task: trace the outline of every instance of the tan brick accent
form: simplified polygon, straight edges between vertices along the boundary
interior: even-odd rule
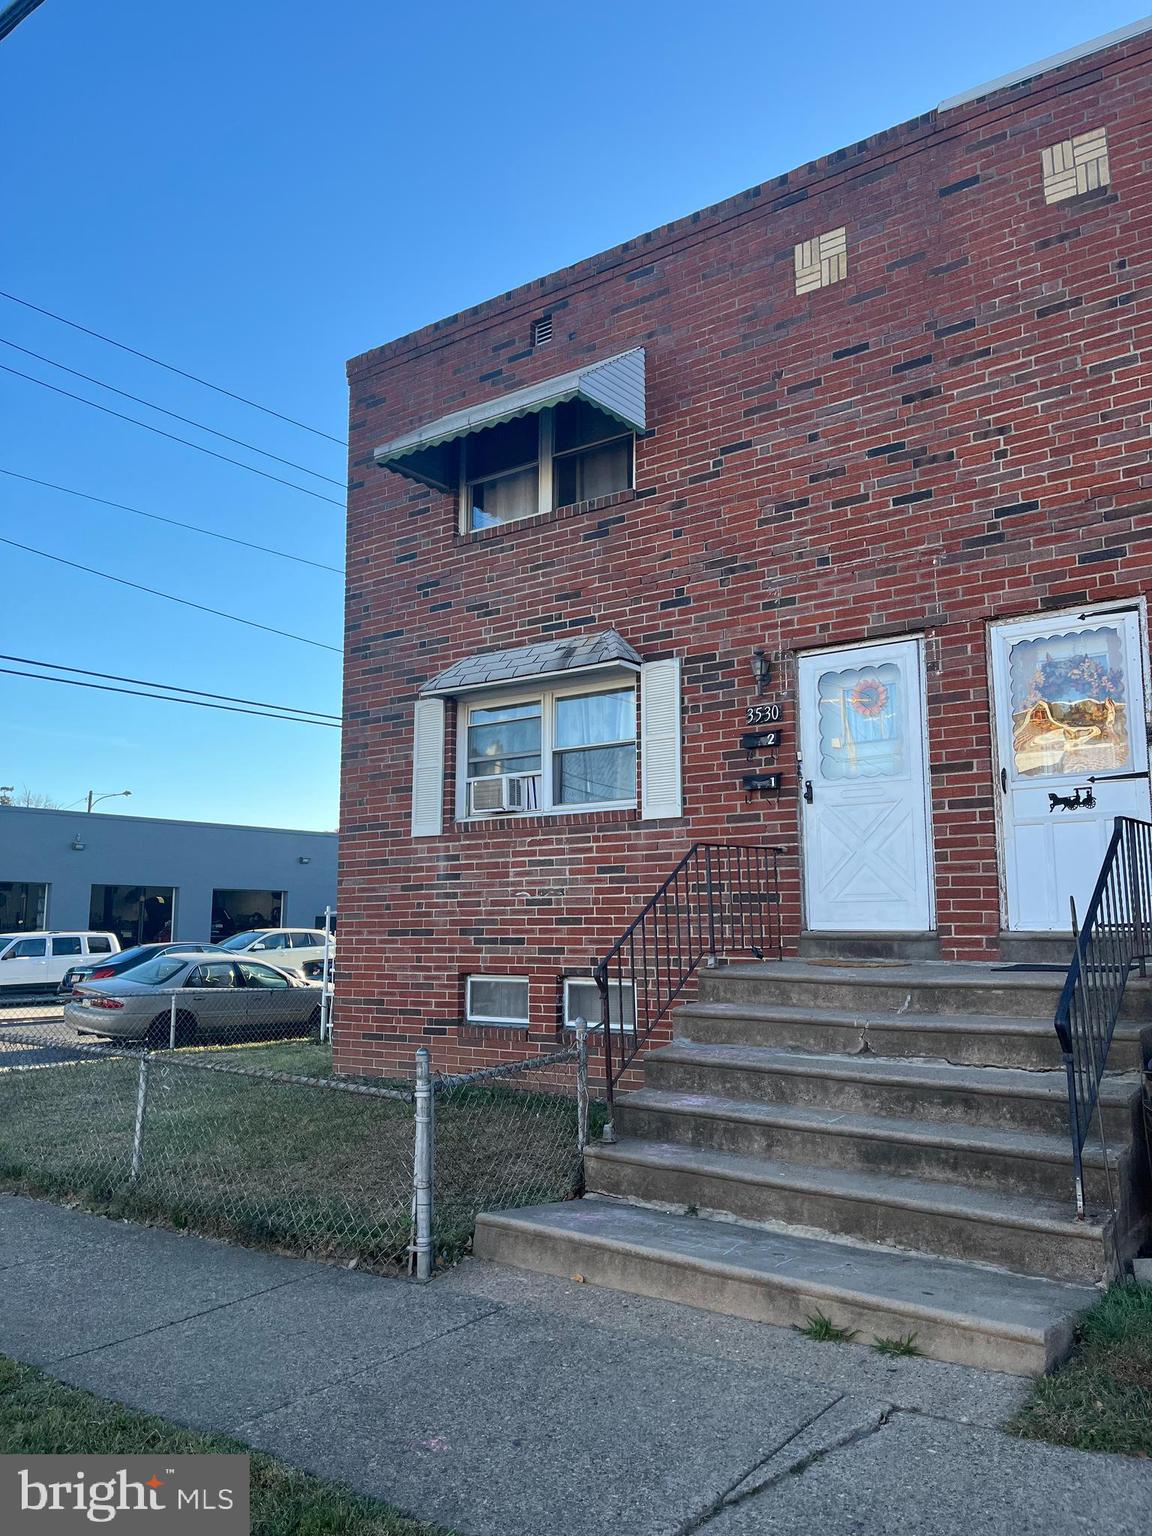
[[[795,275],[796,293],[800,295],[845,279],[847,272],[846,227],[841,227],[795,245]]]
[[[1106,130],[1101,128],[1054,144],[1042,151],[1042,160],[1045,200],[1052,203],[1085,193],[1110,184],[1110,176]]]

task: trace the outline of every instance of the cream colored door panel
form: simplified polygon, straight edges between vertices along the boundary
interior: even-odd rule
[[[933,921],[920,649],[917,641],[900,641],[800,656],[798,664],[801,776],[803,787],[803,847],[807,927],[817,931],[925,931]]]

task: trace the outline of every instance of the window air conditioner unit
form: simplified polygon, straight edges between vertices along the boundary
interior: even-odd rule
[[[491,775],[472,780],[469,785],[469,814],[478,814],[517,811],[533,808],[535,797],[533,792],[534,776]]]

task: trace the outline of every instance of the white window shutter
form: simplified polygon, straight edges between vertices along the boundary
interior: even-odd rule
[[[412,837],[441,836],[445,775],[445,705],[440,697],[416,700],[414,715],[411,830]]]
[[[643,664],[641,675],[641,815],[645,819],[682,817],[681,756],[681,687],[679,658],[672,658]]]

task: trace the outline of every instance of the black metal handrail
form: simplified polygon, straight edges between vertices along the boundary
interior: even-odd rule
[[[701,963],[727,953],[749,953],[761,959],[768,952],[779,958],[782,953],[778,858],[784,849],[763,845],[699,843],[693,845],[596,967],[594,974],[600,994],[606,1089],[610,1115],[616,1084]]]
[[[1085,1214],[1083,1150],[1097,1108],[1100,1086],[1128,980],[1134,967],[1144,977],[1152,950],[1152,822],[1117,816],[1095,887],[1076,936],[1074,953],[1056,1010],[1055,1027],[1061,1044],[1068,1081],[1069,1118],[1073,1152],[1078,1217]]]

